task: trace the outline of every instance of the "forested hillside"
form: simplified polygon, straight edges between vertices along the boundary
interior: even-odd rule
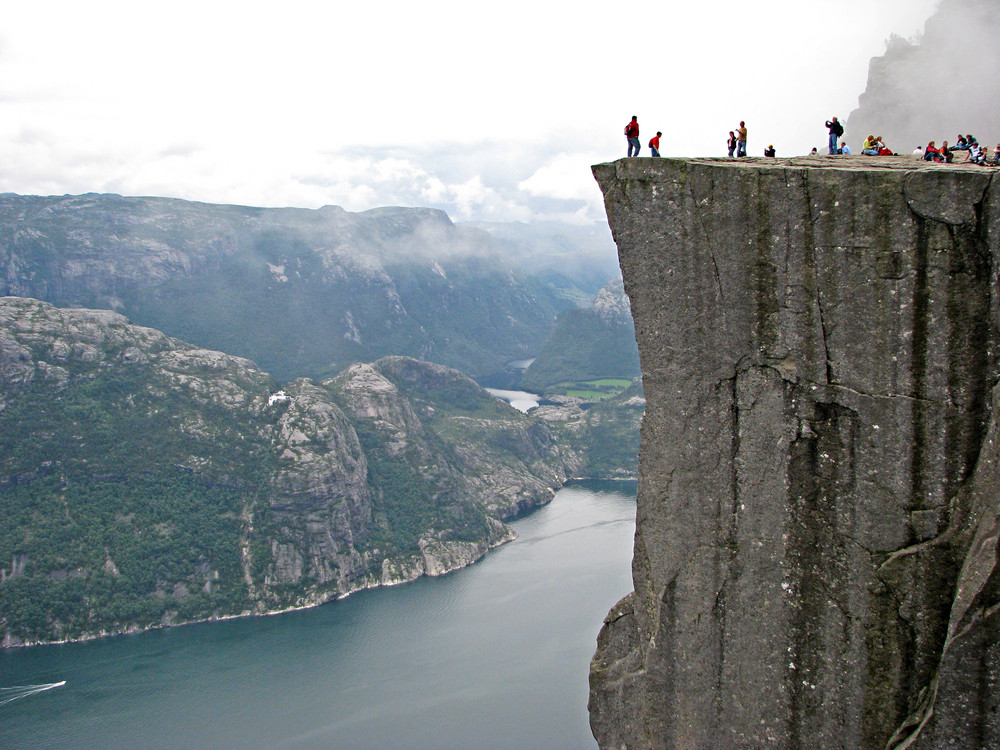
[[[0,478],[4,511],[0,516],[0,639],[6,644],[77,637],[212,617],[262,612],[318,603],[359,588],[443,573],[471,562],[512,535],[501,520],[544,502],[583,463],[576,450],[558,445],[547,425],[496,400],[460,372],[399,356],[355,367],[324,383],[301,379],[282,386],[248,360],[192,346],[107,311],[61,310],[31,299],[0,299]]]

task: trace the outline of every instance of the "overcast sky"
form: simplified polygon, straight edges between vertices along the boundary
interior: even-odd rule
[[[398,2],[173,0],[169,2],[101,0],[5,0],[0,15],[0,190],[26,194],[111,192],[252,205],[317,207],[330,203],[355,211],[383,205],[421,205],[445,208],[456,221],[604,220],[599,195],[588,166],[625,156],[624,125],[633,113],[639,117],[642,144],[661,129],[663,155],[724,155],[727,132],[746,119],[751,156],[773,142],[779,155],[801,154],[826,143],[824,121],[835,114],[845,121],[865,87],[869,58],[882,54],[889,35],[917,36],[938,0],[794,0],[598,3],[506,0],[498,3],[440,0]]]

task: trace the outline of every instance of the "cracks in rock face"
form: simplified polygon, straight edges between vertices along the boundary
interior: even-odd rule
[[[720,390],[724,388],[728,390],[731,441],[729,463],[730,471],[730,498],[731,504],[728,524],[723,523],[725,519],[719,518],[719,530],[726,528],[725,542],[730,549],[735,549],[737,531],[739,520],[739,489],[738,460],[740,453],[740,407],[736,392],[737,384],[737,376],[721,381],[716,387]],[[720,503],[720,514],[722,509]]]
[[[985,222],[985,195],[971,207],[976,227],[947,223],[951,263],[941,270],[948,277],[948,305],[950,361],[948,380],[949,405],[957,414],[947,422],[947,444],[954,448],[947,462],[947,476],[958,485],[951,502],[947,529],[933,539],[895,551],[879,567],[879,575],[904,558],[955,544],[963,566],[955,581],[945,636],[937,654],[936,665],[912,712],[907,715],[885,747],[900,750],[914,746],[937,711],[941,678],[954,644],[1000,611],[1000,604],[977,601],[989,583],[981,570],[976,576],[977,566],[985,569],[991,580],[997,571],[996,517],[990,529],[981,525],[990,521],[982,516],[975,527],[977,538],[986,541],[985,551],[975,541],[964,554],[962,538],[969,530],[956,503],[973,503],[966,490],[984,460],[983,453],[990,441],[987,425],[990,408],[986,394],[996,384],[995,365],[983,344],[992,341],[995,334],[988,320],[992,313],[990,307],[968,308],[978,300],[992,299],[995,282]],[[927,264],[933,218],[924,217],[911,202],[918,231],[918,265],[914,341],[914,394],[921,396],[927,348],[920,346],[920,326],[925,326],[927,310],[919,309],[927,294]],[[922,418],[924,410],[917,410],[914,417]],[[978,516],[971,506],[963,511]],[[914,480],[914,493],[922,487]],[[918,439],[923,431],[914,431]]]
[[[862,399],[883,400],[904,400],[914,402],[920,402],[927,405],[944,406],[950,406],[939,401],[901,393],[872,393],[860,391],[841,384],[830,384],[812,383],[809,381],[802,381],[806,384],[821,388],[827,388],[834,393],[838,392],[852,395]]]
[[[825,371],[827,384],[833,385],[834,380],[834,376],[828,341],[829,335],[825,321],[824,312],[819,289],[817,287],[815,298],[816,307],[818,314],[818,319],[822,340],[823,349],[825,357]]]
[[[722,323],[723,330],[728,329],[727,316],[727,309],[720,271],[713,244],[703,213],[700,202],[695,194],[692,180],[687,180],[688,197],[693,208],[694,215],[700,229],[702,246],[708,248],[709,256],[712,263],[714,279],[720,304]],[[712,185],[714,193],[714,179]]]
[[[612,626],[624,619],[632,616],[633,614],[632,609],[624,612],[618,613],[614,617],[610,617],[605,619],[605,625]]]
[[[803,193],[807,217],[804,226],[805,239],[804,246],[811,255],[811,265],[815,269],[817,265],[815,255],[816,250],[814,233],[815,221],[812,203],[812,192],[808,173],[801,173],[801,186]],[[817,311],[824,354],[826,379],[828,383],[832,381],[832,372],[828,342],[828,333],[824,318],[824,313],[822,305],[819,284],[814,280],[815,291],[814,296],[814,301]]]
[[[804,247],[809,254],[810,265],[814,272],[818,267],[816,256],[817,247],[814,231],[816,224],[816,217],[813,210],[813,196],[808,172],[802,172],[801,177],[801,187],[804,198],[806,213],[806,220],[804,226]],[[813,291],[812,298],[817,315],[825,365],[825,373],[827,384],[833,384],[834,376],[829,345],[829,333],[822,301],[821,286],[817,278],[813,278]],[[786,175],[786,184],[788,179]]]

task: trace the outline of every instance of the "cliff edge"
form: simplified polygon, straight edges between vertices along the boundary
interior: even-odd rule
[[[633,592],[606,617],[591,670],[591,724],[602,748],[963,748],[1000,746],[1000,578],[996,564],[1000,519],[1000,463],[996,431],[1000,294],[1000,181],[982,167],[929,165],[906,158],[837,157],[754,160],[631,159],[596,166],[634,317],[647,404],[642,428]]]

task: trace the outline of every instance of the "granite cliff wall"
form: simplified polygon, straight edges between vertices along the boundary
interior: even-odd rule
[[[625,160],[596,166],[635,319],[647,403],[642,432],[633,591],[606,618],[591,671],[591,723],[602,748],[964,748],[1000,746],[1000,576],[997,571],[997,535],[1000,524],[1000,460],[996,438],[1000,281],[1000,181],[983,168],[927,166],[909,159],[847,157],[779,160]]]

